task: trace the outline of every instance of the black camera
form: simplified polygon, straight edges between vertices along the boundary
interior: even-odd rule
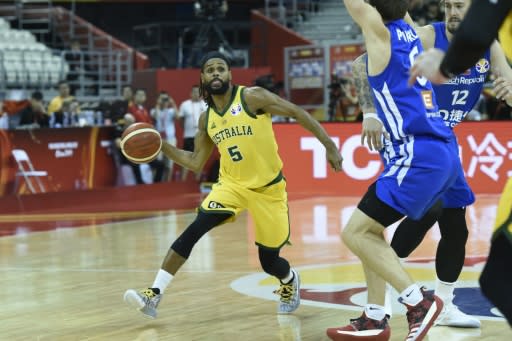
[[[196,16],[200,18],[212,18],[212,19],[224,17],[226,13],[226,9],[224,5],[223,7],[224,1],[222,0],[200,0],[195,2],[194,7],[194,11]]]

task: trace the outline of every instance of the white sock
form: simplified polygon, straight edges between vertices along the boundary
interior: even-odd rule
[[[387,282],[386,287],[385,301],[384,310],[386,315],[390,315],[389,316],[390,319],[392,316],[392,291],[394,290],[392,286],[388,283]]]
[[[455,282],[451,283],[447,282],[444,282],[438,279],[437,278],[436,284],[435,293],[444,303],[446,305],[452,302],[454,296]]]
[[[293,274],[291,267],[290,270],[288,274],[285,278],[280,279],[281,282],[285,284],[289,283],[292,279],[294,275]]]
[[[160,290],[160,294],[163,294],[165,290],[172,280],[174,276],[162,269],[160,269],[157,274],[153,283],[152,288],[157,288]]]
[[[367,304],[364,311],[367,317],[375,320],[380,321],[384,318],[386,314],[383,306],[381,306],[373,304]]]
[[[402,302],[410,306],[414,306],[421,302],[423,299],[423,295],[421,291],[419,286],[417,284],[413,284],[407,288],[400,294],[400,298],[402,299]]]

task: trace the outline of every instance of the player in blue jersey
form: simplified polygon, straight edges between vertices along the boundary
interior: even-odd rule
[[[436,264],[437,280],[435,294],[441,298],[445,304],[443,312],[435,324],[458,327],[480,327],[479,320],[460,311],[453,303],[455,284],[462,270],[465,257],[465,249],[468,233],[465,217],[465,208],[474,202],[474,196],[461,171],[455,183],[443,196],[443,210],[439,212],[433,209],[418,221],[407,218],[398,227],[390,244],[400,258],[405,258],[417,247],[433,224],[438,220],[441,236],[436,255]],[[491,67],[504,79],[512,80],[512,71],[498,42],[495,41],[491,47],[477,63],[462,74],[455,77],[443,84],[434,86],[437,103],[447,126],[453,128],[462,121],[467,114],[475,105],[481,94],[485,79]],[[453,34],[458,27],[470,5],[471,0],[445,0],[443,5],[445,10],[445,21],[422,27],[417,27],[416,31],[425,49],[433,47],[446,51]],[[354,63],[353,68],[361,106],[366,116],[364,120],[362,138],[367,140],[368,146],[380,149],[382,125],[372,114],[375,110],[367,84],[365,67],[366,63],[359,57]],[[503,98],[512,104],[512,92],[507,92]],[[454,150],[459,151],[455,134],[451,143]]]
[[[426,79],[418,78],[410,88],[407,83],[410,68],[416,55],[423,50],[419,38],[413,28],[403,20],[408,6],[408,0],[370,0],[369,4],[362,0],[343,0],[353,19],[362,27],[368,53],[368,78],[377,108],[377,114],[391,137],[383,156],[387,160],[385,168],[375,183],[370,186],[342,233],[342,239],[352,252],[360,258],[364,268],[368,290],[368,302],[361,317],[353,320],[345,327],[327,329],[327,334],[333,340],[341,341],[358,339],[373,340],[389,340],[390,330],[384,308],[386,282],[390,283],[400,294],[400,302],[407,306],[409,329],[407,340],[422,340],[442,310],[443,303],[439,298],[422,290],[411,278],[402,266],[396,254],[384,238],[384,229],[405,216],[418,220],[440,199],[442,195],[454,182],[461,166],[456,153],[449,147],[451,142],[451,130],[446,127],[437,107],[435,96],[431,85]]]
[[[508,0],[474,0],[465,18],[458,29],[446,54],[438,49],[430,49],[417,59],[411,71],[411,80],[423,74],[436,83],[442,83],[463,71],[475,63],[494,41],[498,30],[507,30],[507,23],[512,22],[512,2]],[[512,276],[510,270],[510,266],[512,259],[512,224],[508,224],[512,219],[510,214],[507,224],[506,217],[510,210],[512,187],[509,180],[503,193],[498,211],[497,229],[493,235],[490,252],[485,266],[480,278],[480,284],[482,291],[487,297],[504,315],[512,327],[512,300],[509,292],[512,285]],[[512,82],[504,79],[500,82],[495,82],[496,98],[505,99],[512,90]],[[512,56],[512,51],[508,50],[507,56]]]

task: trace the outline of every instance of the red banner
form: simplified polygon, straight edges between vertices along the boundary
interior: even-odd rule
[[[344,160],[343,165],[343,173],[334,173],[329,167],[322,144],[308,132],[300,126],[295,124],[281,124],[274,127],[279,146],[279,151],[284,163],[284,173],[288,181],[288,192],[303,192],[330,195],[341,195],[358,196],[363,195],[367,188],[378,176],[382,170],[382,165],[379,155],[371,152],[365,147],[360,144],[361,123],[328,123],[323,125],[329,134],[340,148]],[[465,122],[456,128],[461,154],[462,163],[469,183],[475,193],[500,193],[508,177],[512,176],[512,121],[500,122]]]
[[[15,176],[21,171],[13,156],[12,150],[24,150],[33,166],[33,170],[47,172],[46,176],[39,177],[47,191],[61,191],[96,188],[115,185],[116,171],[111,149],[111,130],[107,128],[68,128],[66,129],[42,129],[27,131],[0,131],[0,195],[30,192],[22,175]],[[361,196],[382,171],[382,165],[379,155],[371,152],[360,144],[360,135],[361,125],[357,123],[325,123],[324,127],[339,147],[344,158],[343,173],[333,173],[328,165],[323,147],[319,141],[298,124],[275,124],[274,128],[279,147],[279,152],[285,165],[284,172],[287,179],[289,191],[323,195]],[[460,145],[462,163],[469,183],[475,193],[500,193],[507,178],[512,176],[512,120],[499,122],[465,122],[455,129]],[[30,181],[37,180],[32,175],[28,175]]]
[[[86,128],[44,129],[0,131],[0,195],[16,193],[20,194],[87,189],[108,186],[114,186],[117,174],[111,150],[112,130],[108,128],[95,128]],[[19,161],[14,160],[16,155]],[[42,185],[42,190],[39,181]]]

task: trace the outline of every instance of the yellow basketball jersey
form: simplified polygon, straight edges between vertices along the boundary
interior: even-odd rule
[[[495,236],[498,231],[500,231],[505,234],[509,239],[512,243],[512,177],[508,179],[503,192],[500,199],[497,212],[495,229],[494,234]]]
[[[210,106],[207,111],[206,128],[208,134],[217,147],[221,156],[219,177],[219,181],[230,181],[249,189],[259,188],[269,184],[279,175],[282,168],[282,162],[278,154],[278,149],[273,130],[271,117],[270,113],[252,113],[248,110],[243,97],[244,87],[234,85],[230,103],[223,112],[219,112]]]
[[[500,29],[499,34],[499,40],[502,47],[510,63],[511,61],[512,63],[512,11],[511,11],[503,23]]]

